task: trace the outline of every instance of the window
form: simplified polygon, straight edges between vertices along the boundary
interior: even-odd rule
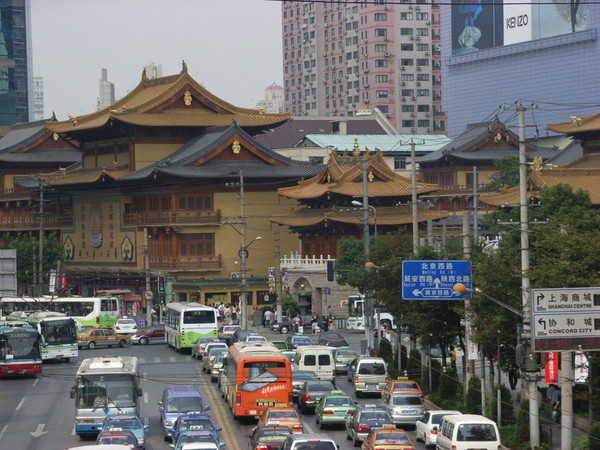
[[[429,61],[428,59],[420,58],[416,60],[416,65],[419,66],[429,66]]]
[[[376,90],[376,97],[379,98],[387,98],[388,96],[388,90]]]
[[[400,17],[401,20],[413,20],[413,13],[411,12],[401,12]]]
[[[429,81],[429,74],[417,74],[417,81]]]
[[[387,35],[387,29],[375,29],[375,36],[380,37],[386,37]]]
[[[413,28],[401,28],[400,31],[400,35],[405,36],[409,36],[414,34],[414,32]]]
[[[181,256],[214,256],[214,233],[192,233],[188,234],[178,234],[179,252]]]
[[[420,12],[416,13],[416,19],[419,20],[428,20],[428,16],[429,17],[427,12]]]
[[[417,28],[417,36],[428,36],[429,34],[429,29],[425,28]]]
[[[375,81],[379,83],[387,83],[388,81],[388,75],[376,75],[375,77]]]
[[[418,120],[418,127],[425,128],[430,128],[430,121],[428,120]]]
[[[416,45],[416,50],[419,51],[428,51],[429,49],[429,44],[425,44],[421,43]]]
[[[317,164],[323,164],[324,162],[324,157],[322,156],[309,156],[309,159],[308,157],[309,162]]]
[[[429,112],[430,110],[430,109],[429,105],[418,105],[417,110],[420,112]]]
[[[378,105],[377,108],[378,109],[383,113],[388,113],[389,111],[389,109],[387,105]]]
[[[377,59],[379,60],[375,60],[375,67],[387,67],[388,65],[388,61],[385,59]]]
[[[414,48],[413,44],[406,43],[402,43],[401,46],[401,51],[413,51],[414,49]]]
[[[375,51],[378,52],[386,52],[388,51],[387,46],[387,44],[376,44],[375,47]]]
[[[403,120],[402,123],[402,127],[409,128],[415,127],[414,126],[414,120]]]
[[[405,112],[411,113],[409,112],[414,112],[414,105],[402,105],[401,111],[407,113]]]
[[[213,202],[212,195],[207,193],[193,196],[182,196],[178,197],[178,210],[190,210],[194,209],[209,210],[213,210]]]
[[[401,96],[407,97],[406,96],[410,97],[414,96],[414,90],[412,89],[402,89],[401,92]]]
[[[408,59],[408,58],[406,59],[401,59],[400,64],[402,66],[413,66],[414,62],[414,60],[412,59]]]
[[[406,169],[406,158],[405,158],[402,156],[396,156],[394,159],[394,170],[402,170]]]
[[[375,13],[374,17],[375,19],[375,21],[386,21],[387,19],[387,14],[385,13]]]
[[[429,96],[430,94],[430,93],[429,89],[418,89],[417,92],[417,96]]]
[[[414,74],[401,74],[401,81],[414,81]]]

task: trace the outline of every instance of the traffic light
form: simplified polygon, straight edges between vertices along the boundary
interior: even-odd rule
[[[335,260],[328,260],[326,261],[327,265],[327,275],[326,277],[327,281],[331,281],[329,282],[335,281]]]
[[[526,372],[536,372],[544,368],[544,364],[543,353],[537,352],[533,352],[531,346],[522,344],[518,344],[516,348],[516,362],[518,367],[522,370]]]
[[[159,276],[158,279],[158,292],[160,293],[164,293],[165,291],[165,277]]]

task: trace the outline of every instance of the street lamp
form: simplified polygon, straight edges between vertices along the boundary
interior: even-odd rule
[[[240,325],[244,330],[247,329],[247,293],[248,289],[247,280],[247,267],[248,249],[253,242],[262,240],[262,237],[254,237],[247,245],[245,241],[245,226],[241,238],[241,246],[238,254],[241,260],[241,283],[240,287],[241,291],[240,300]]]
[[[374,233],[376,239],[378,234],[377,229],[377,211],[375,207],[371,205],[365,205],[369,208],[373,210],[374,224]],[[365,208],[363,203],[356,200],[354,200],[350,203],[355,206],[361,207]]]

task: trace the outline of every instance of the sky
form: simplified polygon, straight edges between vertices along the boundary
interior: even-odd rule
[[[250,102],[264,97],[264,89],[274,82],[282,85],[281,2],[266,0],[31,0],[33,75],[43,77],[45,118],[49,118],[54,111],[59,120],[66,120],[68,114],[81,115],[93,112],[97,105],[101,69],[106,68],[108,72],[107,79],[115,84],[115,95],[117,100],[139,84],[144,66],[150,63],[162,65],[163,76],[180,73],[184,59],[191,76],[215,95],[236,106],[247,107]]]

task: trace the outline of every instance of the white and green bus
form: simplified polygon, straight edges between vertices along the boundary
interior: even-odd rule
[[[218,328],[218,311],[214,308],[196,303],[176,303],[168,303],[165,308],[165,330],[168,345],[178,350],[186,348],[191,348],[199,337],[216,337]]]
[[[77,296],[65,297],[53,297],[49,296],[33,297],[1,297],[0,304],[2,311],[2,317],[7,317],[10,313],[26,311],[50,311],[62,313],[72,318],[81,326],[105,328],[111,328],[116,321],[120,317],[119,302],[117,298],[107,295],[108,296],[90,297],[81,297]]]
[[[69,362],[71,358],[78,357],[77,330],[77,326],[75,320],[65,314],[51,311],[41,311],[27,312],[15,311],[7,316],[7,321],[23,321],[34,327],[41,334],[40,347],[40,352],[43,361],[57,359]]]

